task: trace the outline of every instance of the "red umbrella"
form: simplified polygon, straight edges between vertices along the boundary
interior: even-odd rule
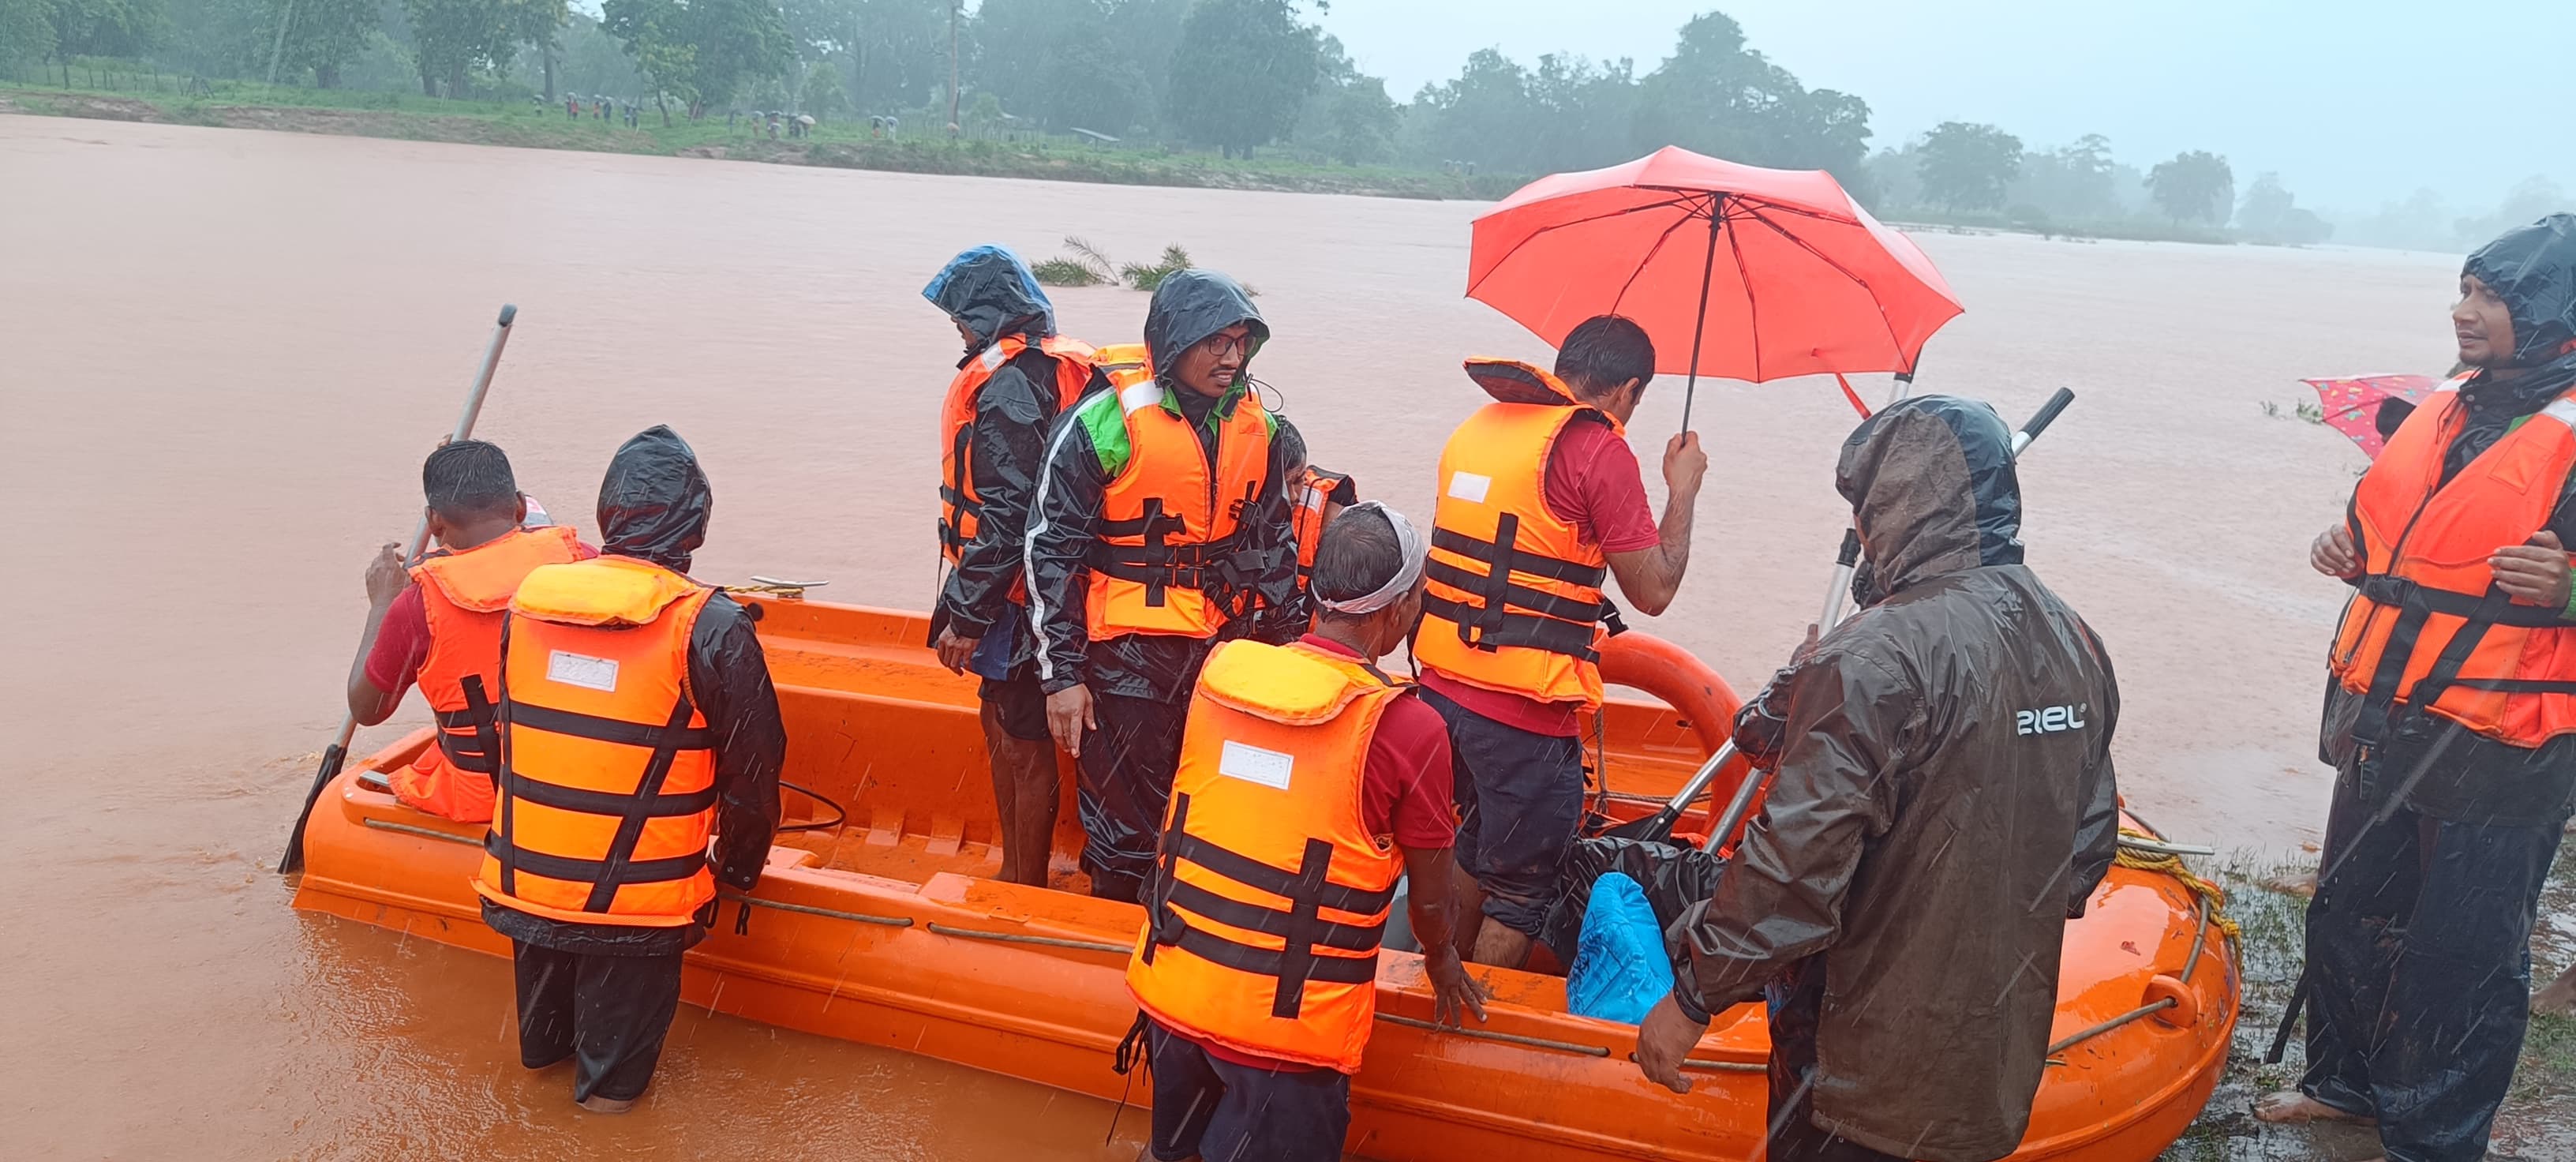
[[[1554,175],[1529,184],[1475,220],[1467,294],[1494,307],[1554,345],[1586,318],[1615,311],[1639,322],[1656,342],[1659,372],[1717,376],[1755,382],[1808,374],[1891,371],[1910,376],[1925,340],[1962,309],[1930,260],[1907,237],[1876,222],[1824,171],[1765,170],[1667,147],[1645,158],[1600,170]]]
[[[2401,400],[2409,410],[2435,389],[2438,381],[2427,375],[2373,375],[2352,377],[2303,379],[2317,392],[2323,412],[2323,422],[2349,437],[2374,461],[2385,443],[2378,425],[2381,406],[2389,399]]]

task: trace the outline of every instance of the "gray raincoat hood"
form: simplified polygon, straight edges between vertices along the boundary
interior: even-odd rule
[[[1248,323],[1254,348],[1245,359],[1247,374],[1251,356],[1271,333],[1249,293],[1230,276],[1211,270],[1188,268],[1167,276],[1154,292],[1142,334],[1158,377],[1168,376],[1180,352],[1237,323]]]
[[[1850,504],[1867,554],[1854,579],[1854,600],[1863,608],[1924,581],[1978,567],[2022,563],[2024,548],[2018,539],[2021,504],[2008,424],[1985,402],[1932,394],[1903,400],[1866,419],[1844,442],[1837,472],[1837,489]]]
[[[1056,333],[1052,305],[1026,264],[1013,252],[996,244],[971,248],[954,257],[922,290],[923,297],[952,317],[963,322],[974,335],[977,351],[1008,334],[1027,333],[1043,337]]]
[[[596,514],[604,553],[643,559],[684,574],[689,570],[694,550],[704,543],[712,505],[711,488],[690,446],[666,425],[657,425],[630,438],[614,454],[600,492]]]

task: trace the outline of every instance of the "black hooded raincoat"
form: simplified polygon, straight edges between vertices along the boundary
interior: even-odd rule
[[[1056,360],[1035,345],[1056,333],[1051,304],[1021,260],[1008,250],[985,245],[960,254],[924,289],[924,297],[967,327],[974,339],[957,365],[961,370],[996,342],[1017,334],[1030,344],[991,375],[979,391],[970,431],[972,484],[980,502],[977,535],[961,549],[959,562],[944,582],[933,611],[931,636],[952,628],[960,637],[981,638],[1004,620],[1021,615],[1010,593],[1022,574],[1025,529],[1048,426],[1059,412]],[[1013,667],[1035,655],[1034,634],[1020,633],[1008,661]],[[1105,377],[1095,372],[1090,391],[1107,385]]]
[[[2025,1133],[2048,1042],[2065,921],[2080,913],[2114,858],[2117,818],[2110,744],[2119,709],[2116,684],[2099,639],[2021,563],[2018,489],[2005,425],[1986,404],[1932,395],[1899,403],[1862,424],[1844,446],[1837,478],[1869,553],[1858,587],[1869,603],[1776,679],[1771,702],[1788,720],[1774,788],[1712,896],[1673,926],[1690,959],[1675,999],[1694,1016],[1771,991],[1774,1097],[1813,1084],[1801,1114],[1831,1134],[1891,1155],[1934,1162],[1982,1162],[2012,1153]]]
[[[689,688],[716,741],[716,785],[719,795],[713,868],[718,883],[746,892],[757,884],[780,816],[778,779],[786,748],[786,733],[751,611],[719,592],[708,599],[693,628],[689,652]],[[600,493],[597,516],[604,555],[632,557],[686,574],[695,549],[704,543],[713,501],[710,486],[690,447],[669,427],[658,425],[631,438],[614,454]],[[671,928],[563,923],[486,902],[484,919],[502,935],[534,945],[588,955],[657,955],[683,950],[704,936],[701,924]]]

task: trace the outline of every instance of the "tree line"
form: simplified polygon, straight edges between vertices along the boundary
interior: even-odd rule
[[[1988,216],[2019,227],[2096,227],[2128,220],[2152,220],[2213,230],[2230,227],[2252,241],[2308,245],[2330,238],[2334,227],[2311,209],[2299,206],[2277,173],[2263,172],[2239,197],[2233,168],[2223,155],[2190,149],[2142,170],[2116,160],[2107,137],[2089,134],[2068,145],[2028,150],[2018,137],[1992,124],[1943,123],[1918,139],[1873,155],[1867,165],[1878,208],[1899,213],[1929,211],[1972,220]]]

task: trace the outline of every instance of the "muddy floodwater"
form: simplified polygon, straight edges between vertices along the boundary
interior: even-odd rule
[[[1255,287],[1276,336],[1256,363],[1325,466],[1356,474],[1362,493],[1426,516],[1439,441],[1482,398],[1457,369],[1465,354],[1545,357],[1538,341],[1461,292],[1474,205],[933,177],[0,116],[0,724],[0,917],[16,938],[0,962],[0,1156],[17,1157],[636,1157],[1134,1158],[1144,1121],[1132,1110],[1107,1144],[1111,1106],[904,1055],[684,1011],[651,1099],[622,1121],[574,1115],[560,1072],[531,1079],[517,1067],[506,965],[395,933],[293,913],[273,863],[318,751],[338,720],[371,549],[411,526],[421,456],[448,427],[499,303],[522,309],[480,432],[510,451],[523,487],[584,530],[606,456],[626,434],[666,421],[695,443],[719,497],[699,576],[830,578],[817,597],[920,609],[932,598],[935,410],[957,354],[954,332],[916,293],[943,258],[979,241],[1052,256],[1068,234],[1139,259],[1173,242]],[[2080,399],[2023,462],[2030,564],[2099,628],[2124,683],[2118,773],[2134,808],[2180,839],[2287,850],[2317,837],[2330,778],[2312,753],[2323,651],[2343,590],[2307,570],[2306,543],[2338,514],[2362,457],[2341,435],[2293,416],[2304,375],[2445,368],[2454,256],[1922,236],[1969,310],[1929,345],[1918,389],[1986,397],[2016,422],[2062,384]],[[1631,624],[1688,645],[1749,691],[1816,615],[1845,513],[1831,489],[1832,452],[1855,418],[1830,381],[1705,385],[1695,413],[1712,457],[1687,584],[1670,613]],[[1099,343],[1136,337],[1147,297],[1093,288],[1056,293],[1065,331]],[[1682,383],[1656,384],[1632,429],[1649,466],[1680,418]],[[361,749],[426,721],[416,698]]]

